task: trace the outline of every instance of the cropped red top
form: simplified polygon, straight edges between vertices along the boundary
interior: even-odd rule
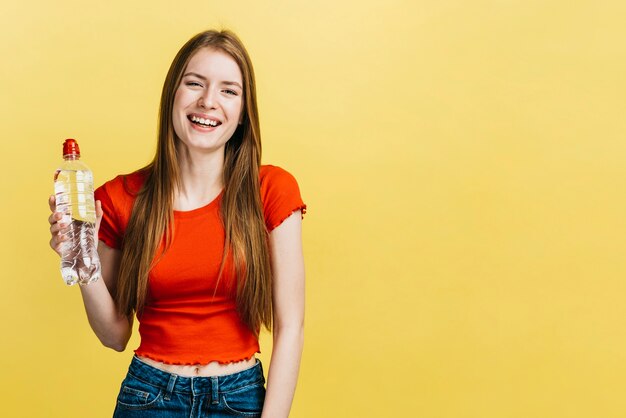
[[[228,290],[234,279],[232,266],[227,263],[216,292],[215,287],[222,257],[225,235],[219,215],[222,192],[208,205],[189,211],[174,211],[174,232],[172,244],[149,273],[149,280],[147,301],[143,313],[138,317],[141,342],[135,353],[167,364],[206,364],[212,361],[223,363],[234,362],[249,358],[260,351],[258,340],[241,320],[236,310],[234,293]],[[95,192],[95,198],[101,201],[104,214],[99,231],[99,239],[112,248],[120,249],[136,195],[144,181],[144,173],[140,171],[131,174],[118,176],[99,187]],[[260,169],[260,188],[266,226],[270,232],[295,211],[300,210],[303,217],[306,210],[295,178],[285,170],[275,166],[263,165]]]

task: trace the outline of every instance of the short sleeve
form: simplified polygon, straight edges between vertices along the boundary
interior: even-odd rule
[[[261,195],[263,203],[264,214],[266,225],[269,232],[278,226],[294,212],[300,209],[302,218],[306,212],[306,204],[303,202],[298,184],[294,176],[282,168],[269,165],[261,167],[260,178],[261,176]]]
[[[111,248],[120,249],[121,247],[123,233],[119,224],[118,217],[110,194],[108,189],[110,184],[106,183],[96,189],[94,193],[95,200],[100,200],[102,205],[103,215],[98,234],[99,239]]]

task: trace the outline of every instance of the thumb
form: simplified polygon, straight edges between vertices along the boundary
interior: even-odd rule
[[[96,200],[95,204],[96,216],[96,232],[100,230],[99,229],[103,215],[103,212],[100,200]]]

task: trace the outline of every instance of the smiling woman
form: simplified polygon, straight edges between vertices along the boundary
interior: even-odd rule
[[[175,131],[180,141],[177,146],[185,146],[202,151],[212,152],[223,148],[241,122],[243,101],[242,96],[242,76],[238,65],[230,55],[219,50],[207,47],[201,49],[195,53],[189,62],[186,71],[176,92],[172,117]],[[214,135],[204,135],[213,131]]]
[[[304,272],[301,237],[301,220],[306,210],[295,177],[279,167],[261,164],[261,144],[253,67],[242,42],[230,31],[206,31],[190,39],[177,54],[166,77],[161,98],[157,152],[151,164],[130,174],[117,176],[96,190],[100,256],[104,280],[80,288],[90,324],[104,345],[123,352],[130,337],[134,316],[138,318],[141,341],[120,389],[114,417],[196,416],[288,417],[295,390],[303,344]],[[255,355],[260,352],[258,337],[262,325],[274,332],[274,349],[266,388],[262,365]],[[56,251],[65,239],[53,197],[50,198],[51,247]]]

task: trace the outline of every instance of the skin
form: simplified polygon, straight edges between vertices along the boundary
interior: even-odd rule
[[[204,206],[213,200],[223,188],[222,179],[225,145],[241,121],[243,104],[242,85],[241,73],[235,61],[228,55],[220,51],[205,48],[199,50],[190,60],[175,96],[172,118],[179,148],[182,188],[175,194],[174,209],[186,211]],[[295,391],[303,346],[305,280],[301,230],[301,211],[296,211],[271,232],[269,240],[272,270],[274,275],[273,290],[274,313],[273,348],[267,382],[263,418],[288,417]],[[103,344],[117,351],[125,349],[132,332],[133,318],[117,315],[114,298],[121,256],[120,251],[98,242],[98,253],[101,261],[102,279],[80,289],[90,326]],[[215,376],[233,373],[254,366],[257,359],[253,358],[236,363],[222,364],[215,362],[204,365],[189,366],[167,365],[144,358],[156,367],[184,376]],[[60,246],[65,239],[63,233],[66,226],[60,223],[62,215],[56,211],[54,196],[50,196],[49,205],[52,213],[49,218],[51,236],[50,247],[60,255]],[[221,125],[216,128],[198,128],[188,120],[189,114],[202,115],[220,120]],[[96,201],[97,231],[103,215],[101,203]]]

